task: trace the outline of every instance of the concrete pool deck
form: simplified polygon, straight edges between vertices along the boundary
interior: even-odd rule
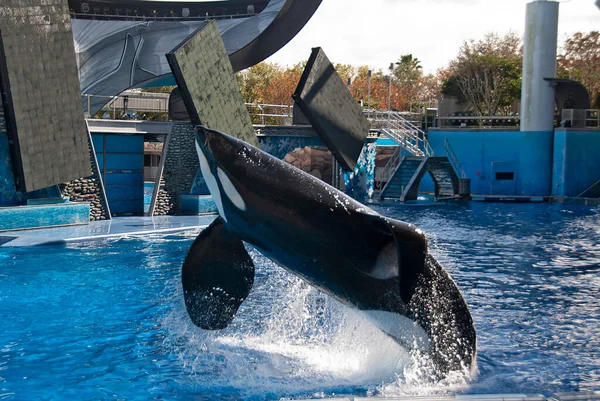
[[[386,398],[376,398],[370,397],[366,398],[349,396],[334,398],[326,398],[327,401],[420,401],[589,401],[600,400],[600,392],[584,391],[577,393],[559,393],[549,397],[537,394],[476,394],[472,395],[436,396],[413,396]],[[296,401],[314,401],[309,399]]]
[[[138,235],[146,235],[156,233],[182,231],[207,227],[218,215],[205,215],[203,216],[168,216],[146,217],[117,217],[110,220],[96,221],[83,225],[36,229],[24,230],[19,230],[0,232],[0,247],[20,247],[44,245],[58,245],[73,242]]]

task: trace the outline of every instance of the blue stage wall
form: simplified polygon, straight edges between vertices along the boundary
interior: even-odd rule
[[[430,130],[428,134],[428,140],[435,154],[440,155],[446,155],[445,140],[449,142],[464,170],[467,178],[471,179],[471,190],[472,194],[488,195],[551,196],[553,136],[553,132],[531,132],[525,133],[518,131],[489,129],[491,130]]]
[[[600,131],[569,129],[555,131],[554,138],[554,150],[552,195],[558,197],[576,197],[600,180]],[[599,197],[600,192],[585,194],[590,197]]]
[[[144,135],[93,134],[92,138],[97,157],[99,170],[104,178],[105,191],[112,214],[117,215],[131,214],[142,215],[144,211]]]

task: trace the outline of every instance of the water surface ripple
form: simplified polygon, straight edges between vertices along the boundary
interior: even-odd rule
[[[441,383],[430,382],[409,354],[367,322],[358,313],[321,294],[251,249],[258,270],[254,288],[229,329],[207,333],[192,326],[185,313],[179,283],[179,267],[197,232],[108,240],[70,245],[0,249],[0,400],[121,399],[136,400],[159,399],[226,399],[267,400],[283,397],[331,397],[338,394],[370,395],[375,397],[424,394],[544,393],[600,388],[600,208],[540,204],[497,204],[463,203],[429,206],[407,206],[381,202],[372,206],[385,215],[414,223],[428,233],[432,253],[451,272],[471,308],[478,334],[478,375],[468,379],[459,375]]]

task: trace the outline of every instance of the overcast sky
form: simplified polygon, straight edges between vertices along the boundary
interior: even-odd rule
[[[375,69],[385,69],[403,54],[411,53],[420,60],[425,72],[434,72],[455,57],[462,41],[472,38],[477,39],[492,31],[502,34],[512,30],[522,36],[524,30],[525,6],[529,1],[525,0],[323,0],[322,4],[304,29],[284,48],[267,60],[285,65],[291,65],[308,58],[312,47],[321,46],[332,62],[359,65],[368,65]],[[568,35],[578,31],[600,30],[600,11],[593,0],[572,0],[560,2],[559,46]]]

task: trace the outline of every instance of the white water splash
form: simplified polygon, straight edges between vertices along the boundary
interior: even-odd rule
[[[254,250],[249,249],[256,266],[257,273],[254,288],[230,326],[224,330],[209,332],[196,328],[190,321],[184,308],[179,282],[169,283],[172,293],[174,308],[162,323],[169,333],[164,342],[167,352],[176,355],[187,375],[186,386],[202,388],[209,386],[235,388],[247,395],[273,393],[284,395],[305,394],[329,396],[336,391],[350,391],[359,388],[372,395],[399,394],[408,389],[411,394],[422,393],[420,386],[430,386],[432,392],[439,387],[432,382],[427,383],[426,370],[416,354],[411,354],[371,323],[359,312],[348,307],[308,286],[305,282],[288,273]]]

